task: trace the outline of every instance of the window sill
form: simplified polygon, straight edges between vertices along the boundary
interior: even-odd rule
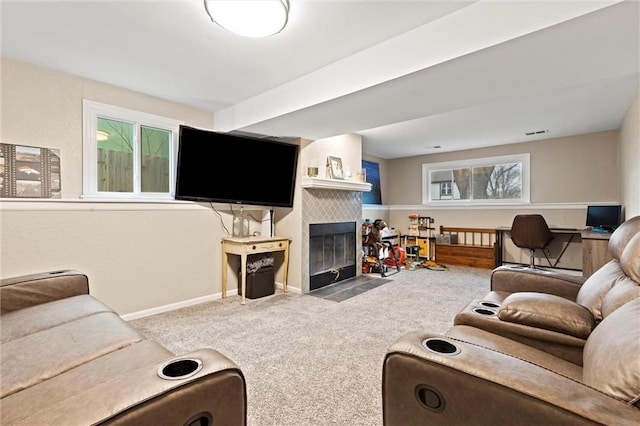
[[[208,204],[205,206],[194,202],[166,199],[168,200],[120,199],[107,199],[103,198],[83,199],[62,199],[40,198],[0,198],[0,211],[36,211],[40,210],[44,211],[81,210],[118,210],[122,211],[145,210],[199,210],[203,208],[211,208]]]
[[[183,202],[185,201],[176,200],[167,195],[167,196],[156,197],[150,196],[128,196],[126,195],[122,196],[114,195],[116,196],[106,195],[88,195],[84,194],[79,197],[79,201],[90,202],[104,202],[127,203],[166,203]]]
[[[488,207],[511,206],[525,206],[533,204],[529,200],[517,201],[519,200],[500,201],[496,200],[492,201],[476,201],[440,201],[442,202],[435,201],[423,203],[422,206],[430,208],[436,207],[445,207],[449,208],[454,207]]]

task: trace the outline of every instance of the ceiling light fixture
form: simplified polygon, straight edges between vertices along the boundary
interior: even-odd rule
[[[276,34],[282,31],[288,22],[288,16],[290,7],[289,0],[244,0],[240,1],[236,0],[221,1],[215,0],[204,0],[204,5],[206,12],[212,21],[223,28],[240,35],[248,37],[264,37]]]
[[[107,132],[99,130],[97,130],[96,133],[96,139],[99,141],[105,141],[109,139],[109,135]]]

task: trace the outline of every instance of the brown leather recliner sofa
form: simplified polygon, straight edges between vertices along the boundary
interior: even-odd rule
[[[496,268],[491,275],[491,290],[484,298],[471,301],[454,319],[454,325],[469,325],[507,337],[548,352],[582,366],[584,344],[589,335],[602,320],[627,302],[640,296],[640,215],[626,221],[611,235],[608,248],[612,259],[587,278],[549,271],[519,269],[506,266]]]
[[[111,309],[90,295],[88,277],[76,271],[60,271],[5,279],[0,284],[1,377],[0,424],[5,425],[149,425],[153,424],[190,425],[246,425],[246,385],[243,373],[233,361],[213,349],[202,349],[178,357],[159,344],[147,339],[132,328]]]
[[[527,271],[499,267],[492,274],[491,292],[484,299],[473,301],[456,316],[453,327],[444,335],[413,331],[401,337],[390,346],[384,359],[382,389],[384,426],[427,424],[471,424],[478,425],[511,424],[581,424],[640,425],[640,228],[640,217],[625,222],[610,238],[609,249],[614,259],[587,279],[544,271]],[[485,309],[494,313],[490,315],[476,314],[473,309]]]

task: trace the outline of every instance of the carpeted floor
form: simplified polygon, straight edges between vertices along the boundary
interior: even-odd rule
[[[442,334],[452,325],[453,316],[472,299],[482,297],[488,292],[490,271],[455,266],[446,271],[434,271],[426,269],[404,270],[385,279],[389,281],[338,303],[319,297],[277,291],[275,295],[248,301],[246,305],[240,305],[238,296],[131,321],[131,325],[150,338],[160,342],[178,355],[204,347],[211,347],[226,355],[239,365],[247,380],[248,426],[310,426],[315,425],[382,426],[381,380],[383,360],[388,346],[404,333],[419,329]]]

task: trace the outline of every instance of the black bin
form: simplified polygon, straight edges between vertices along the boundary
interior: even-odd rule
[[[273,263],[273,257],[269,254],[264,255],[258,254],[247,256],[246,291],[245,298],[255,299],[275,294],[275,275]],[[238,295],[242,295],[241,276],[241,272],[239,267],[238,274]]]

